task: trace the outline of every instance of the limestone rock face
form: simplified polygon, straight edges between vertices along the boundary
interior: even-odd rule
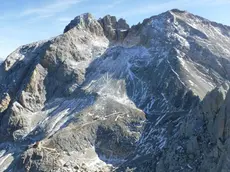
[[[76,27],[76,28],[84,30],[88,30],[93,33],[99,36],[102,36],[103,34],[102,28],[101,27],[99,23],[93,18],[92,14],[88,13],[84,13],[86,14],[83,14],[79,16],[78,16],[73,20],[65,27],[64,32],[65,33],[72,29]]]
[[[66,171],[78,171],[87,172],[106,171],[169,172],[204,172],[229,171],[230,120],[230,50],[230,27],[212,22],[184,11],[176,10],[171,10],[156,16],[153,16],[130,28],[123,18],[117,21],[116,17],[108,15],[98,20],[88,13],[77,16],[66,27],[63,34],[52,39],[22,46],[10,54],[4,62],[0,64],[0,170],[5,171],[19,172],[32,171],[53,171],[57,172]]]
[[[4,93],[1,99],[0,107],[0,111],[1,113],[5,111],[8,107],[11,100],[9,95],[7,92],[5,95]]]
[[[45,94],[46,96],[44,81],[47,74],[47,71],[39,64],[38,64],[33,71],[30,77],[30,81],[27,84],[27,85],[22,92],[19,99],[19,103],[23,106],[28,108],[28,109],[32,111],[36,111],[42,108],[44,105],[46,99]]]
[[[116,171],[122,171],[128,168],[135,169],[134,171],[150,171],[155,168],[158,171],[193,171],[228,171],[229,167],[227,158],[229,150],[229,137],[227,133],[229,125],[228,124],[228,115],[230,115],[227,104],[229,100],[230,91],[229,82],[228,82],[208,93],[202,101],[188,113],[186,113],[178,117],[169,116],[167,120],[161,119],[158,127],[152,125],[150,129],[156,132],[150,132],[155,135],[161,131],[161,138],[162,142],[159,146],[161,150],[155,147],[149,149],[149,150],[145,157],[140,156],[136,158],[136,154],[140,155],[144,150],[144,145],[148,144],[146,142],[146,136],[143,136],[142,141],[145,141],[145,143],[138,147],[134,155],[129,157],[129,159]],[[153,139],[158,136],[152,136]]]
[[[129,29],[129,26],[124,19],[119,19],[118,22],[115,16],[106,15],[108,16],[103,17],[103,18],[98,20],[98,21],[101,25],[104,31],[105,36],[111,41],[114,42],[122,42],[128,33]]]

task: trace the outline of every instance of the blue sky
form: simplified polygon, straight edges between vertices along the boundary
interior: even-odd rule
[[[17,48],[18,46],[32,42],[45,39],[61,34],[64,28],[69,22],[72,19],[76,16],[83,13],[88,12],[92,13],[95,18],[103,17],[104,15],[109,14],[125,18],[130,25],[140,22],[145,18],[149,17],[174,8],[188,11],[214,21],[229,25],[230,25],[230,0],[0,0],[0,57],[4,58]]]

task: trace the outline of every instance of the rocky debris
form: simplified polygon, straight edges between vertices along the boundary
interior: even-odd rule
[[[117,21],[115,17],[108,15],[101,19],[97,20],[88,13],[78,16],[67,25],[63,34],[52,39],[19,47],[16,51],[9,55],[0,67],[0,114],[1,118],[0,132],[2,143],[0,147],[0,168],[9,171],[104,171],[159,171],[228,171],[229,123],[229,77],[230,53],[227,49],[230,45],[229,27],[214,23],[185,11],[171,10],[156,16],[151,17],[130,28],[122,18]],[[39,141],[39,146],[30,146]]]

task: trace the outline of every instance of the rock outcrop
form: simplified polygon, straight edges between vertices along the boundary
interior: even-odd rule
[[[1,98],[0,107],[0,113],[4,112],[8,107],[10,103],[11,100],[9,94],[7,93],[4,94],[4,92]]]
[[[129,159],[116,171],[124,171],[129,168],[138,171],[150,171],[154,169],[156,171],[183,171],[187,172],[192,171],[196,172],[199,171],[212,171],[210,172],[221,171],[226,172],[229,170],[228,155],[229,148],[228,143],[229,143],[228,128],[228,115],[230,115],[228,107],[230,92],[230,83],[228,82],[208,93],[202,101],[188,113],[176,117],[174,116],[163,117],[157,124],[159,126],[151,126],[151,130],[155,131],[157,135],[160,127],[162,132],[166,137],[161,137],[164,146],[161,145],[162,150],[160,151],[155,148],[151,149],[147,148],[148,152],[145,157],[135,155],[143,154],[144,145],[148,144],[146,136],[141,140],[145,142],[140,145],[134,154],[129,157]],[[151,134],[155,134],[152,131]]]
[[[123,41],[127,35],[129,31],[129,26],[123,18],[122,20],[122,18],[117,21],[116,17],[108,15],[104,17],[99,19],[98,21],[101,25],[104,31],[105,36],[112,42],[114,43],[114,42],[118,43]]]
[[[125,21],[108,15],[101,19],[97,20],[89,13],[78,16],[67,25],[63,34],[50,40],[30,44],[22,46],[9,55],[5,61],[0,65],[0,169],[4,171],[13,171],[17,172],[32,171],[129,171],[146,172],[150,171],[163,172],[192,171],[196,172],[211,171],[228,171],[229,137],[230,93],[229,89],[230,73],[230,27],[215,23],[189,13],[185,11],[171,10],[156,16],[151,17],[130,28]]]

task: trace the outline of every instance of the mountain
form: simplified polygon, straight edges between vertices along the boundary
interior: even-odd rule
[[[97,20],[89,13],[83,14],[73,19],[65,28],[63,34],[52,39],[22,46],[9,55],[5,61],[0,65],[0,137],[0,170],[20,172],[29,171],[101,171],[176,172],[183,171],[204,172],[229,171],[229,148],[230,82],[230,27],[210,21],[187,12],[175,9],[146,19],[142,23],[129,27],[125,20],[108,15]]]

